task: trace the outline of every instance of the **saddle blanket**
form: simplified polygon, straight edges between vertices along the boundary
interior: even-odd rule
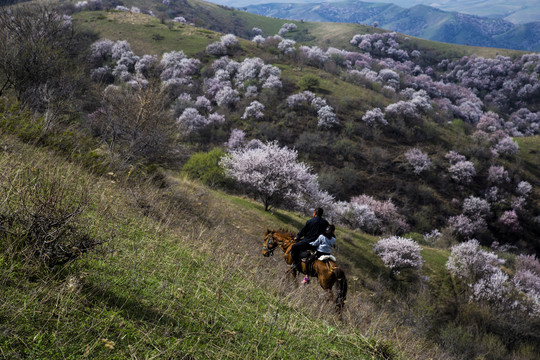
[[[332,255],[323,255],[319,257],[318,260],[322,261],[329,260],[336,262],[336,258]]]

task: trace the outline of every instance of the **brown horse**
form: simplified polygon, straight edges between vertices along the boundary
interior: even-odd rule
[[[341,313],[345,301],[347,290],[347,281],[344,272],[335,262],[330,260],[326,261],[315,260],[310,268],[307,268],[306,263],[302,262],[300,271],[309,276],[317,277],[320,285],[329,295],[332,300],[335,300],[336,309],[338,313]],[[265,234],[265,241],[263,245],[263,256],[267,257],[273,255],[273,251],[278,247],[285,253],[284,257],[287,264],[292,264],[292,258],[290,252],[291,246],[296,242],[294,233],[278,230],[280,231],[267,230]],[[335,298],[331,289],[336,283],[336,295]],[[297,274],[292,272],[294,277]]]

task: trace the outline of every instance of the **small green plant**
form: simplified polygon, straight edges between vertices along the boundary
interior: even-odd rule
[[[156,33],[152,35],[152,39],[155,41],[160,41],[164,39],[165,37],[157,33]]]

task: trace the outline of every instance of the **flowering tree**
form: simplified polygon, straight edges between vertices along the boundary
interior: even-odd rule
[[[252,41],[256,43],[258,45],[263,44],[265,42],[265,38],[264,37],[260,35],[257,35],[253,37]]]
[[[277,142],[270,142],[255,148],[244,148],[230,151],[229,156],[223,158],[220,163],[228,175],[236,180],[264,204],[265,212],[271,205],[282,204],[297,204],[299,198],[312,189],[317,180],[316,175],[312,174],[309,166],[297,160],[297,151],[286,147],[280,147]]]
[[[245,142],[245,132],[239,129],[233,129],[230,136],[228,141],[225,144],[226,147],[231,150],[240,148],[244,146]]]
[[[466,157],[460,154],[455,151],[451,150],[445,156],[446,159],[453,165],[461,161],[466,161]]]
[[[320,108],[317,113],[318,117],[318,128],[324,129],[328,129],[336,126],[339,125],[339,121],[338,121],[335,113],[333,108],[327,105]]]
[[[419,119],[419,114],[416,107],[412,102],[408,101],[397,101],[399,102],[388,105],[385,109],[385,113],[387,116],[396,117],[394,118],[402,117],[406,119]]]
[[[499,224],[506,229],[511,231],[512,232],[518,232],[522,229],[521,228],[518,217],[515,210],[508,210],[503,213],[498,220]]]
[[[208,115],[208,123],[211,124],[215,123],[217,124],[221,124],[225,122],[226,120],[225,116],[221,114],[217,113],[212,113]]]
[[[372,231],[376,231],[380,233],[394,233],[398,231],[406,232],[410,229],[403,216],[399,214],[398,210],[391,200],[381,201],[377,200],[371,196],[363,194],[363,195],[356,196],[351,198],[350,203],[360,206],[366,206],[374,213],[376,221],[373,225]]]
[[[449,218],[448,221],[449,226],[453,229],[454,233],[466,239],[471,238],[473,235],[486,229],[487,224],[484,218],[476,218],[472,219],[465,215],[461,214],[461,215],[454,216]]]
[[[189,107],[185,109],[181,116],[178,118],[177,122],[179,126],[189,132],[195,131],[207,125],[209,121],[205,117],[201,115],[197,109]]]
[[[420,269],[424,263],[420,253],[422,248],[417,243],[410,239],[397,236],[393,236],[391,237],[382,239],[377,242],[374,249],[375,253],[380,256],[385,265],[391,270],[391,276],[400,272],[400,270],[408,268],[416,269]]]
[[[512,280],[515,287],[525,295],[524,304],[530,309],[529,313],[540,317],[540,263],[535,255],[520,255],[516,257],[516,270]]]
[[[468,241],[454,246],[451,248],[451,254],[446,264],[446,268],[456,277],[466,280],[470,283],[474,283],[478,280],[486,277],[497,272],[499,270],[499,266],[503,264],[504,260],[500,259],[493,253],[481,249],[479,243],[475,238]]]
[[[280,77],[279,77],[275,75],[270,75],[262,85],[262,88],[265,89],[278,89],[282,87],[282,83]]]
[[[223,36],[222,36],[220,40],[220,43],[226,48],[231,48],[237,45],[238,45],[238,41],[235,35],[233,34],[227,34]]]
[[[371,110],[368,110],[362,118],[362,119],[366,124],[370,126],[375,127],[380,124],[381,125],[388,125],[388,123],[384,117],[384,114],[380,108],[375,108]]]
[[[470,183],[475,175],[476,175],[476,171],[473,163],[469,161],[459,161],[449,167],[449,171],[451,178],[456,182],[460,184],[466,185]]]
[[[525,198],[527,198],[532,190],[532,186],[529,182],[525,181],[521,181],[517,186],[516,189],[516,193],[521,196]]]
[[[430,244],[434,244],[436,240],[440,239],[442,237],[442,233],[437,229],[435,229],[427,233],[423,234],[423,238],[426,243]]]
[[[226,47],[221,43],[219,42],[215,42],[208,45],[205,50],[207,54],[219,56],[224,55],[228,52],[227,51]]]
[[[218,91],[215,97],[215,99],[218,105],[222,107],[234,107],[236,104],[240,99],[238,91],[228,86],[225,86],[225,87]]]
[[[373,232],[377,229],[379,222],[373,210],[368,205],[351,202],[340,201],[334,204],[332,211],[328,214],[338,223],[344,225],[352,229],[360,229],[367,232]]]
[[[265,116],[263,112],[265,108],[264,105],[257,101],[253,101],[245,110],[243,115],[241,119],[244,119],[252,118],[259,119]]]
[[[508,275],[503,272],[500,267],[505,262],[493,253],[481,249],[477,240],[473,239],[466,242],[452,247],[451,254],[446,264],[447,270],[466,284],[470,290],[470,294],[469,301],[485,301],[499,307],[504,307],[508,305],[509,295],[512,290]]]
[[[428,155],[420,150],[416,148],[412,148],[405,153],[405,156],[412,167],[415,174],[418,175],[424,171],[428,170],[431,166],[431,161]]]
[[[198,96],[195,103],[195,106],[199,109],[210,111],[212,109],[210,100],[209,100],[204,96]]]
[[[505,156],[511,156],[517,154],[519,150],[519,147],[517,143],[513,141],[510,137],[506,136],[501,139],[495,146],[494,144],[493,150],[498,154]]]
[[[158,62],[158,59],[156,55],[144,55],[135,65],[135,71],[142,74],[146,75],[151,68],[155,66]]]
[[[490,213],[490,207],[489,203],[485,200],[474,196],[470,196],[464,200],[463,205],[463,214],[473,219],[486,218]]]
[[[510,181],[508,173],[504,168],[503,166],[498,166],[492,165],[488,170],[488,182],[492,183],[493,184],[500,184]]]
[[[278,48],[282,53],[287,54],[291,53],[294,51],[296,42],[294,40],[288,39],[284,39],[278,44]]]

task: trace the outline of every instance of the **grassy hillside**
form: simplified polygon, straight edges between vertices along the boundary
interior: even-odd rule
[[[405,326],[396,328],[388,312],[371,308],[358,281],[365,282],[384,271],[370,249],[373,238],[348,231],[339,233],[340,247],[337,256],[347,265],[351,290],[343,321],[338,321],[317,283],[294,289],[284,276],[285,266],[278,255],[268,260],[261,256],[264,228],[297,228],[305,219],[284,211],[264,212],[259,204],[213,191],[171,174],[167,176],[168,189],[159,190],[148,183],[127,183],[126,179],[111,174],[101,178],[45,149],[24,144],[4,132],[0,137],[3,149],[0,154],[2,195],[2,207],[22,200],[19,196],[26,184],[44,178],[53,179],[71,195],[83,188],[88,191],[89,203],[81,219],[90,235],[107,241],[77,262],[51,272],[30,266],[12,252],[0,252],[0,327],[0,354],[5,358],[163,358],[259,358],[270,359],[325,358],[386,359],[406,357],[421,359],[436,355],[434,349],[413,338]]]
[[[519,52],[507,52],[518,59],[478,59],[474,56],[451,63],[440,60],[483,51],[493,57],[499,50],[454,46],[391,35],[369,52],[323,52],[330,45],[358,51],[349,41],[355,33],[378,33],[382,30],[357,25],[296,22],[298,28],[285,35],[298,41],[296,49],[285,54],[274,37],[258,45],[249,40],[252,26],[262,27],[265,36],[274,34],[284,22],[210,4],[193,0],[154,5],[158,18],[120,10],[73,12],[74,34],[83,28],[76,52],[71,46],[72,37],[46,39],[36,50],[23,33],[19,40],[31,55],[65,54],[65,68],[44,78],[32,71],[33,83],[1,67],[0,80],[13,76],[13,86],[2,91],[0,126],[0,252],[0,353],[4,357],[55,358],[334,358],[494,359],[537,357],[539,318],[527,314],[529,296],[512,284],[518,253],[538,249],[539,181],[537,165],[538,137],[520,138],[520,151],[505,131],[533,131],[535,114],[525,109],[513,117],[528,117],[519,123],[509,116],[520,87],[525,89],[520,105],[537,109],[534,82],[540,60],[531,56],[521,74],[512,76],[522,65]],[[308,219],[273,203],[270,212],[247,197],[247,186],[223,180],[223,170],[209,154],[223,154],[235,129],[241,129],[248,140],[271,141],[298,149],[299,160],[311,166],[321,189],[330,190],[338,201],[328,201],[331,219],[358,229],[338,228],[336,256],[348,276],[349,292],[343,318],[339,319],[317,283],[295,288],[284,275],[287,268],[281,256],[262,258],[263,232],[268,228],[297,230]],[[474,230],[485,251],[506,261],[499,273],[508,280],[500,289],[513,288],[510,300],[523,306],[495,307],[493,299],[473,301],[474,283],[446,270],[451,247],[467,240],[449,220],[458,215],[484,226]],[[399,234],[420,243],[424,264],[420,270],[389,271],[372,247],[382,237]],[[408,223],[369,227],[341,209],[352,203],[351,197],[364,194],[390,209],[393,219]],[[221,178],[208,180],[210,188],[180,175],[197,155],[203,155],[202,170]],[[456,177],[447,154],[453,149],[477,171],[467,182]],[[431,160],[429,169],[418,172],[405,154],[416,146]],[[229,44],[219,53],[205,52],[206,46],[223,38],[208,27],[239,34],[247,38],[224,37]],[[336,126],[321,127],[317,104],[335,111]],[[371,124],[363,117],[373,108],[385,109],[386,120]],[[25,64],[11,48],[19,49],[15,41],[0,63]],[[517,227],[503,226],[500,219],[517,208]],[[246,115],[255,98],[265,106],[263,116]],[[477,89],[467,88],[451,70],[462,70]],[[81,259],[64,265],[55,255],[65,253]],[[293,95],[313,96],[292,107],[289,102]],[[471,212],[466,201],[484,205],[488,210]],[[199,27],[167,20],[182,15]],[[493,195],[492,165],[501,173]],[[493,133],[474,133],[481,117],[486,131],[501,130]],[[481,81],[493,65],[494,84]],[[400,61],[395,47],[406,50],[409,61]],[[376,51],[384,41],[397,43],[384,51]],[[67,243],[56,247],[57,234],[65,235]],[[437,229],[441,230],[435,240],[422,235]],[[223,101],[222,93],[233,94],[231,103]],[[492,85],[510,84],[504,93]],[[394,113],[390,105],[408,106]],[[11,35],[0,31],[0,39],[11,39]],[[325,48],[302,48],[303,43]],[[12,15],[0,18],[10,24]],[[315,205],[299,203],[297,209]],[[48,56],[36,58],[47,64]],[[206,176],[191,175],[205,182]]]

